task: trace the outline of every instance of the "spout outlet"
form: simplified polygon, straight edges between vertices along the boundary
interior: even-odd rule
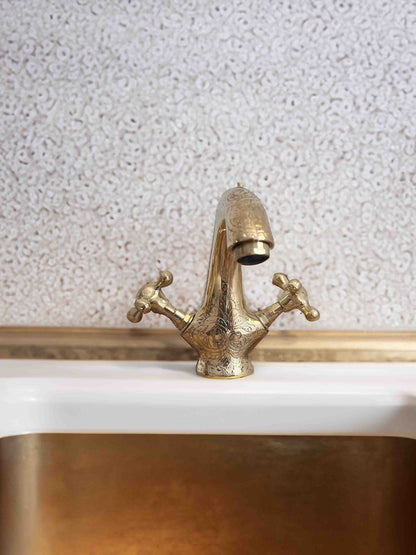
[[[239,263],[243,265],[255,265],[263,262],[269,258],[270,254],[270,248],[269,244],[263,241],[247,241],[236,245],[233,249],[233,253],[235,260]]]

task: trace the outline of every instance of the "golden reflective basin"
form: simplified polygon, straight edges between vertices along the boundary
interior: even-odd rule
[[[1,555],[60,555],[231,554],[414,555],[416,551],[416,442],[410,439],[375,437],[317,437],[186,435],[34,434],[0,439]]]

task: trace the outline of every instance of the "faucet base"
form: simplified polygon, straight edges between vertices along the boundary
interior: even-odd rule
[[[222,359],[209,360],[199,359],[197,363],[196,370],[198,375],[203,377],[217,379],[233,379],[245,377],[253,373],[254,369],[252,362],[248,357],[226,357]]]

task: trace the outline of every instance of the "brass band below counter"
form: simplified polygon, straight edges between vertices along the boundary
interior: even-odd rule
[[[0,327],[0,358],[41,359],[127,360],[159,360],[174,361],[197,360],[197,354],[181,337],[176,330],[84,328],[32,327]],[[280,362],[416,362],[416,332],[382,331],[373,332],[351,331],[271,331],[252,353],[255,361]]]

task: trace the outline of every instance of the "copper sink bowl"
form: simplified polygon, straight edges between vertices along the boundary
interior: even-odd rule
[[[0,439],[0,543],[2,555],[106,555],[187,554],[382,555],[414,555],[416,551],[416,441],[407,439],[378,437],[292,437],[270,436],[58,434],[31,434]]]

